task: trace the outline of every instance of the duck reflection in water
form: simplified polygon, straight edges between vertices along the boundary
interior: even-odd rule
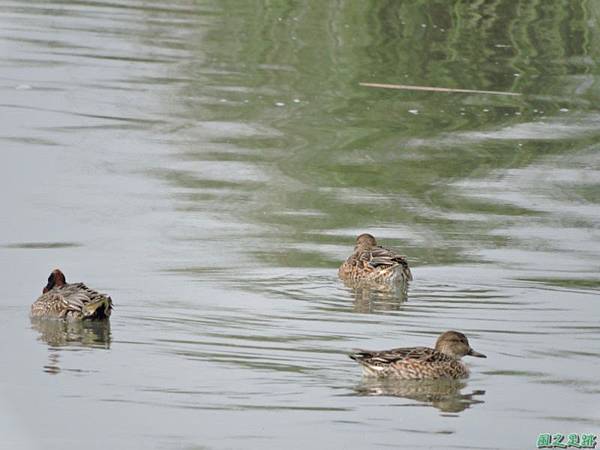
[[[408,284],[404,283],[372,285],[361,285],[357,286],[350,283],[344,282],[344,284],[350,291],[354,298],[353,311],[359,313],[371,313],[383,311],[399,311],[408,298],[407,288]]]
[[[31,318],[31,327],[39,333],[38,340],[46,343],[49,348],[49,362],[44,367],[44,371],[53,374],[61,373],[60,362],[60,358],[61,350],[65,348],[85,348],[110,349],[111,340],[110,321],[70,321],[41,318]]]
[[[417,401],[423,405],[432,406],[442,412],[449,413],[458,413],[474,405],[484,403],[481,397],[485,394],[485,390],[475,390],[469,393],[460,392],[468,385],[465,381],[449,379],[427,380],[412,380],[390,379],[364,378],[362,382],[354,388],[356,395],[365,396],[386,396],[399,397]]]

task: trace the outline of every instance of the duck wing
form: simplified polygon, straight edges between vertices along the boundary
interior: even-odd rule
[[[386,365],[401,361],[437,362],[446,362],[452,360],[452,358],[431,348],[425,347],[411,347],[409,348],[399,348],[383,351],[374,351],[358,350],[348,356],[353,359],[360,362],[377,365]]]
[[[383,247],[375,247],[361,254],[361,259],[374,268],[381,266],[393,266],[399,264],[408,268],[408,263],[405,257]]]
[[[91,316],[97,313],[108,316],[113,307],[111,298],[94,290],[89,288],[84,283],[74,283],[63,287],[58,291],[67,305],[69,310],[74,311],[82,312],[85,317]]]
[[[383,247],[378,246],[367,250],[361,250],[357,256],[357,259],[360,260],[363,265],[378,271],[393,268],[392,270],[396,270],[395,268],[400,268],[406,280],[411,281],[413,278],[407,261],[405,257],[396,253],[393,251]]]

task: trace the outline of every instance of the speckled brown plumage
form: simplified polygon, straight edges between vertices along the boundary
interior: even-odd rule
[[[89,288],[82,283],[77,283],[67,284],[64,276],[60,270],[56,269],[51,274],[41,296],[35,301],[31,307],[31,316],[37,318],[78,319],[105,319],[109,317],[113,308],[111,298],[94,290]]]
[[[353,254],[341,265],[338,272],[339,276],[342,280],[356,284],[374,284],[395,283],[400,282],[404,283],[412,280],[412,275],[405,257],[378,245],[374,237],[369,234],[363,234],[357,237],[356,244]]]
[[[469,372],[466,366],[459,359],[466,355],[478,357],[486,357],[483,354],[476,352],[471,348],[465,335],[454,331],[447,331],[438,338],[435,349],[424,347],[398,348],[385,351],[366,351],[360,350],[348,356],[360,363],[366,376],[389,377],[404,379],[438,379],[443,378],[458,379],[468,377]]]

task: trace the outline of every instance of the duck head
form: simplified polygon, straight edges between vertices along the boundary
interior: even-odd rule
[[[464,356],[470,356],[486,358],[484,354],[477,352],[471,348],[467,338],[464,334],[454,331],[446,331],[440,335],[436,342],[435,350],[450,356],[456,359],[460,359]]]
[[[49,291],[55,287],[60,287],[66,284],[66,280],[64,274],[58,269],[53,270],[48,278],[48,283],[43,289],[43,294]]]
[[[369,248],[377,246],[377,243],[375,238],[371,234],[365,233],[360,235],[359,235],[356,240],[356,247],[359,248]]]

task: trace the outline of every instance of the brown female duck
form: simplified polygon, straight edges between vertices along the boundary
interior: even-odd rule
[[[412,280],[412,275],[405,257],[378,245],[376,240],[372,235],[364,233],[357,237],[354,252],[340,267],[338,273],[340,278],[345,281],[353,283],[385,283],[406,282]]]
[[[430,380],[444,378],[455,379],[466,378],[469,374],[467,367],[459,360],[466,355],[483,358],[487,358],[484,354],[478,353],[470,347],[467,337],[462,333],[454,331],[446,331],[439,336],[434,349],[426,347],[418,347],[400,348],[384,351],[366,351],[360,350],[348,356],[361,364],[364,376],[393,377],[397,379],[414,380],[425,379]]]
[[[107,296],[89,288],[82,283],[76,283],[68,284],[64,275],[59,269],[55,269],[49,276],[47,285],[44,287],[42,295],[35,301],[31,307],[31,316],[37,318],[80,319],[107,319],[110,315],[113,308],[111,298]]]

